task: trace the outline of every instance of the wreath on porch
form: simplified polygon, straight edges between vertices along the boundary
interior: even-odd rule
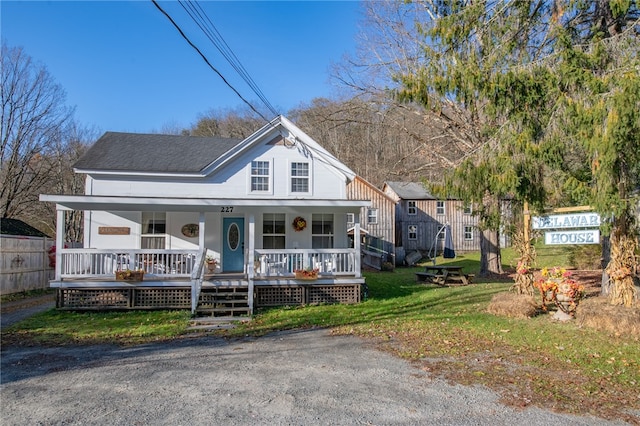
[[[307,224],[307,222],[303,217],[297,216],[294,220],[292,224],[293,227],[296,232],[302,231],[306,228]]]

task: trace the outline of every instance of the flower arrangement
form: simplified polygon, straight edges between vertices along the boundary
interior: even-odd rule
[[[303,217],[297,216],[293,221],[292,225],[295,231],[299,232],[303,230],[307,227],[307,222]]]
[[[308,268],[304,269],[300,269],[294,270],[295,275],[296,279],[310,280],[314,280],[318,278],[319,269],[318,268],[310,269],[312,268]]]
[[[143,281],[144,275],[144,270],[131,270],[127,268],[126,270],[115,270],[115,276],[117,281]]]
[[[206,256],[205,260],[207,264],[217,264],[217,260],[212,256],[208,255],[209,256]]]
[[[584,295],[584,286],[575,281],[572,277],[572,273],[563,268],[555,267],[551,269],[544,268],[541,272],[543,278],[537,281],[535,285],[541,293],[543,302],[543,309],[546,309],[545,302],[553,302],[565,313],[573,315],[579,301]]]

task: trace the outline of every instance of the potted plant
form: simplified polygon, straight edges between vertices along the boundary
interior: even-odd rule
[[[116,270],[115,275],[117,281],[143,281],[144,275],[144,270],[133,270],[128,269],[124,270]]]
[[[316,269],[306,268],[304,269],[299,269],[294,271],[296,280],[297,279],[304,280],[314,280],[318,279],[318,277],[319,269],[315,268]]]
[[[205,259],[205,264],[206,262],[208,272],[210,273],[214,273],[216,269],[218,262],[213,256],[208,255]]]

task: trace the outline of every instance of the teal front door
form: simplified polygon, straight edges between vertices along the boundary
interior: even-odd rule
[[[244,272],[244,218],[223,218],[223,242],[222,265],[222,272]]]

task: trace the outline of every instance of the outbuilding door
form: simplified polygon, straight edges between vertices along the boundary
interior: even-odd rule
[[[223,242],[222,265],[222,272],[244,272],[244,218],[223,218]]]

